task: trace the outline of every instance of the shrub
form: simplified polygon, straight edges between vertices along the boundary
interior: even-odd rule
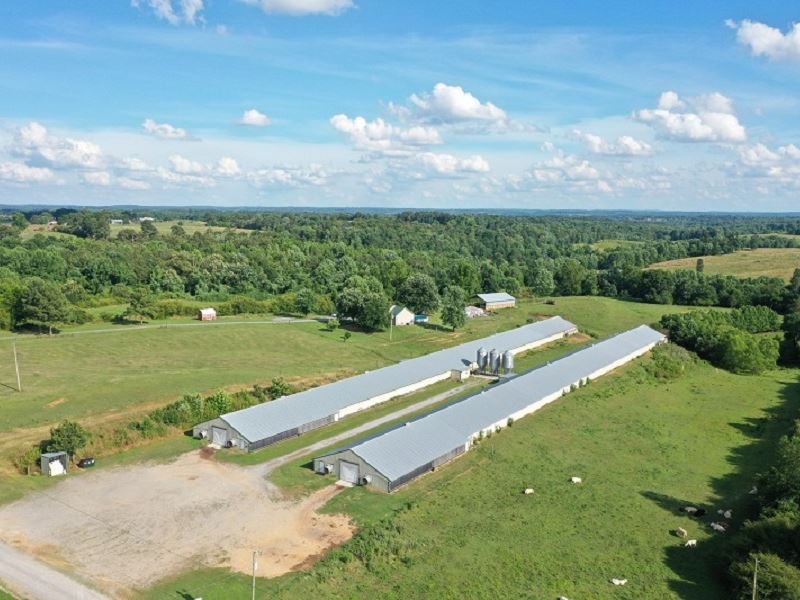
[[[157,316],[154,318],[161,318],[177,316],[190,317],[196,315],[197,309],[195,305],[181,300],[172,299],[162,300],[155,303],[154,308],[154,312]]]
[[[673,344],[662,344],[653,349],[651,356],[652,360],[645,363],[645,368],[654,378],[666,380],[676,379],[682,376],[686,371],[695,361],[694,357],[686,350],[680,346]]]
[[[78,423],[68,420],[50,430],[50,438],[46,443],[47,452],[65,451],[72,457],[78,449],[85,447],[90,438],[90,433]]]
[[[293,393],[293,388],[283,380],[283,378],[277,377],[272,379],[271,385],[266,388],[267,393],[272,400]]]
[[[38,446],[30,446],[21,449],[14,456],[12,461],[16,469],[22,474],[31,475],[38,466],[41,453]]]

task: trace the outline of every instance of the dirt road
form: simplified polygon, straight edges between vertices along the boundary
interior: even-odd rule
[[[0,577],[9,590],[25,598],[36,600],[107,600],[109,598],[77,582],[26,554],[7,545],[0,543]]]

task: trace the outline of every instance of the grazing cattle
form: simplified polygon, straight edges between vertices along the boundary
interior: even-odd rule
[[[679,537],[683,538],[687,537],[688,533],[685,529],[679,527],[675,530],[675,534]]]
[[[534,493],[534,489],[532,488],[525,488],[524,490],[524,494],[527,495],[529,495]]]
[[[616,586],[623,586],[627,584],[627,579],[623,579],[613,578],[609,581]]]
[[[569,480],[574,484],[578,484],[582,483],[582,479],[583,478],[574,476]]]
[[[690,506],[686,506],[681,509],[682,511],[687,513],[688,514],[692,515],[696,514],[698,510],[696,507]]]
[[[706,515],[706,509],[700,508],[696,510],[694,514],[695,517],[701,517],[705,515]]]
[[[758,490],[757,486],[754,485],[749,492],[750,495],[754,495],[758,493]]]
[[[560,596],[559,595],[558,600],[568,600],[570,599],[565,596]]]
[[[697,543],[697,540],[695,539],[689,539],[684,545],[685,547],[689,547],[691,548],[696,547]]]
[[[726,527],[722,524],[716,522],[712,522],[710,525],[713,530],[717,532],[723,533],[726,531]]]
[[[727,520],[728,520],[732,519],[733,511],[732,509],[727,509],[729,510],[726,510],[722,513],[724,518]]]

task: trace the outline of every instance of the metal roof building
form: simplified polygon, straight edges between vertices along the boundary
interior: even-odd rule
[[[490,293],[476,294],[479,299],[479,303],[485,310],[489,311],[502,308],[514,307],[516,302],[516,298],[508,293],[502,292],[497,293]]]
[[[517,353],[531,349],[577,332],[575,325],[559,317],[548,319],[402,362],[386,367],[224,415],[218,418],[195,426],[193,432],[196,437],[204,437],[221,446],[233,446],[249,450],[254,450],[288,437],[298,435],[336,421],[342,417],[455,376],[460,379],[469,376],[479,348],[484,346]]]
[[[510,418],[516,420],[535,411],[589,380],[600,376],[644,354],[667,338],[645,325],[607,339],[445,408],[344,449],[338,450],[315,460],[315,471],[322,473],[335,473],[345,481],[370,485],[385,491],[390,491],[468,450],[473,439],[506,426]]]

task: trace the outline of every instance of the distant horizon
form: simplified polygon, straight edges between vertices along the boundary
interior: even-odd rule
[[[310,212],[387,213],[398,214],[406,212],[451,213],[479,213],[503,215],[524,214],[623,214],[678,216],[702,215],[707,216],[763,216],[800,217],[800,211],[736,211],[698,210],[694,211],[661,209],[615,208],[571,208],[567,209],[543,208],[490,207],[482,208],[424,207],[372,206],[308,206],[274,205],[255,206],[243,205],[236,206],[214,205],[147,205],[125,204],[95,205],[65,204],[0,204],[0,212],[30,212],[56,210],[123,210],[138,211],[145,210],[162,211],[179,210],[228,212]]]

